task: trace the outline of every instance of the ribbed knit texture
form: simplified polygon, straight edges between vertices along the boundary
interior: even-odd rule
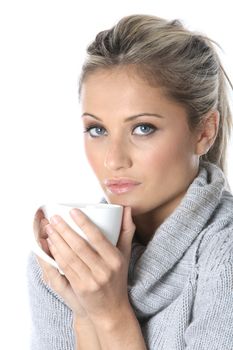
[[[140,244],[134,239],[130,263],[128,287],[130,302],[140,323],[148,350],[233,350],[233,198],[228,190],[224,175],[218,167],[209,163],[201,162],[199,174],[194,180],[180,204],[176,209],[162,224],[156,231],[153,237],[146,247]],[[31,350],[75,350],[72,324],[72,313],[61,298],[42,281],[40,268],[33,252],[28,259],[28,277],[32,319]]]

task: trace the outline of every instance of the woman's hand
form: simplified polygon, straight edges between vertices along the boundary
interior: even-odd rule
[[[36,212],[34,218],[33,225],[33,229],[35,237],[36,240],[40,247],[51,257],[52,257],[51,253],[48,246],[47,240],[48,236],[45,229],[46,225],[50,223],[49,222],[45,217],[43,210],[40,207]]]
[[[127,284],[128,274],[128,268],[131,250],[132,239],[135,230],[135,226],[132,220],[130,207],[126,207],[124,210],[122,228],[118,242],[117,247],[113,246],[94,224],[92,223],[84,213],[77,209],[70,212],[73,219],[89,239],[90,244],[73,230],[60,216],[55,216],[57,221],[51,220],[52,224],[46,225],[46,231],[49,237],[49,248],[60,268],[65,274],[64,278],[67,278],[67,284],[66,288],[71,288],[74,294],[63,296],[66,302],[72,304],[74,295],[77,301],[77,304],[82,306],[88,316],[93,322],[105,321],[113,320],[121,315],[123,310],[131,308],[128,298]]]
[[[78,301],[77,298],[72,289],[69,282],[66,277],[61,275],[57,269],[53,267],[42,259],[37,256],[37,260],[42,270],[42,277],[44,282],[51,288],[56,292],[66,301],[68,306],[74,311],[76,316],[80,319],[80,318],[85,319],[87,316],[87,314]],[[50,251],[47,240],[48,236],[46,232],[46,227],[50,222],[45,218],[43,210],[39,208],[36,213],[34,217],[33,226],[34,233],[36,240],[40,246],[50,257],[54,258]]]

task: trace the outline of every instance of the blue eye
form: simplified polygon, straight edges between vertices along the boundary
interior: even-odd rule
[[[151,134],[156,131],[157,128],[151,124],[145,123],[147,124],[138,124],[138,125],[134,127],[132,135],[142,136],[146,136]],[[103,127],[99,125],[89,125],[84,131],[84,133],[88,133],[92,138],[96,138],[100,137],[108,135],[107,134],[106,129]]]
[[[90,136],[94,138],[95,137],[103,136],[105,135],[105,131],[106,131],[103,127],[97,126],[91,126],[87,127],[84,131],[84,133],[88,133]]]
[[[135,134],[140,136],[141,135],[149,135],[153,133],[156,129],[153,125],[149,124],[142,124],[138,125],[138,126],[134,128],[134,130],[133,134]],[[135,130],[137,130],[139,131],[135,133]]]

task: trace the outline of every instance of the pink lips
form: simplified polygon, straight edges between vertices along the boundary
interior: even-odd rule
[[[104,183],[107,188],[111,193],[116,194],[120,194],[128,192],[132,190],[141,183],[138,182],[130,179],[123,178],[119,178],[121,179],[108,179],[104,181]]]

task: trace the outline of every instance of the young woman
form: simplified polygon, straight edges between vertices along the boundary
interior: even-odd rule
[[[176,349],[233,349],[233,200],[225,175],[225,154],[231,126],[231,115],[227,93],[228,79],[211,40],[199,33],[190,32],[177,20],[171,22],[157,17],[144,15],[132,15],[121,19],[113,28],[100,32],[87,49],[88,55],[84,64],[80,80],[80,95],[86,155],[103,189],[106,202],[124,205],[124,215],[120,237],[116,247],[112,246],[82,212],[75,210],[71,216],[95,245],[96,252],[58,216],[54,216],[50,224],[38,209],[34,222],[34,231],[42,247],[52,255],[66,275],[61,275],[58,271],[32,254],[28,266],[30,295],[32,315],[32,349],[60,350],[83,349],[171,350]]]

